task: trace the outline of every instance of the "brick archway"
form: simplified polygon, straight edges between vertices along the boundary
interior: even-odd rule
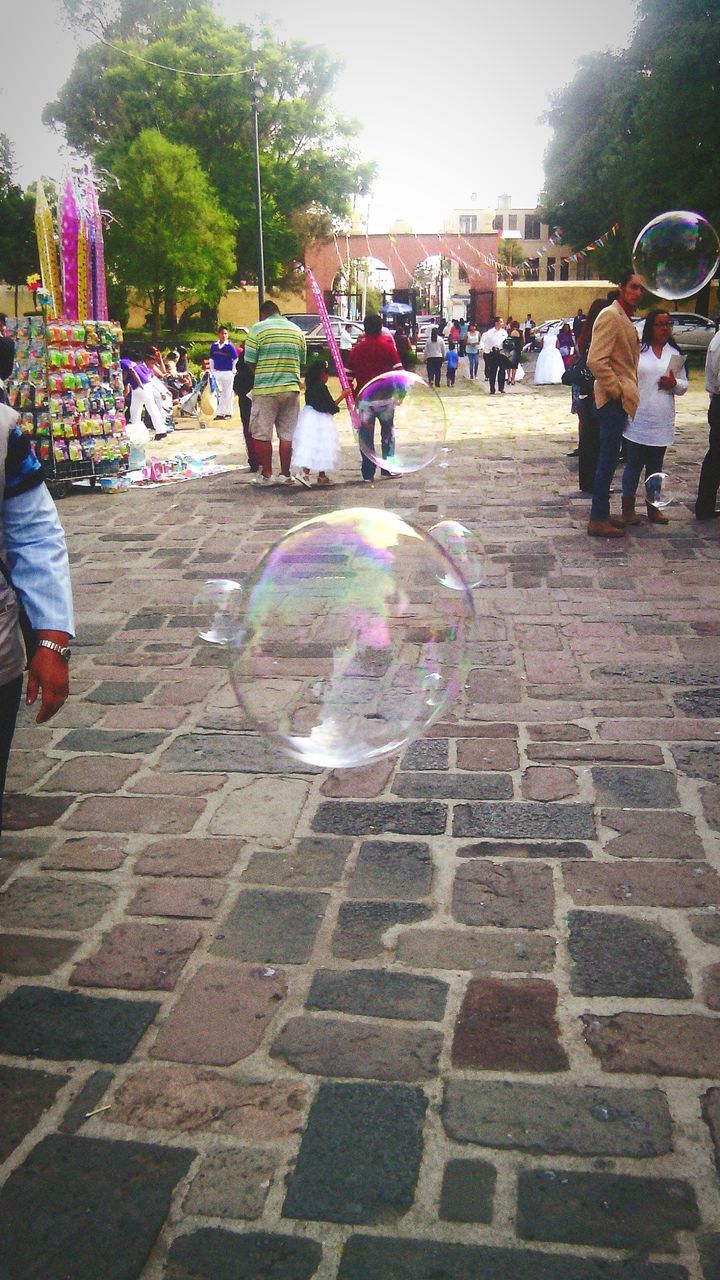
[[[397,288],[412,287],[412,271],[429,256],[441,255],[461,260],[466,267],[470,289],[493,295],[493,310],[497,283],[496,270],[478,255],[484,254],[495,259],[497,247],[497,234],[470,233],[464,236],[451,232],[421,234],[404,233],[375,235],[353,234],[339,236],[334,240],[312,242],[305,251],[305,265],[310,268],[324,293],[331,290],[333,281],[339,269],[346,269],[352,259],[368,257],[382,261],[392,272]],[[306,288],[307,309],[311,312],[316,308],[308,282]]]

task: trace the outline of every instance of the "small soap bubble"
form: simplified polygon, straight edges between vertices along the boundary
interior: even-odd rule
[[[467,671],[466,651],[474,620],[473,600],[467,588],[448,594],[439,583],[454,568],[448,556],[430,535],[390,511],[360,508],[322,514],[291,529],[264,557],[244,583],[238,640],[229,652],[232,687],[251,718],[280,748],[294,758],[319,767],[355,768],[398,750],[421,735],[447,709],[463,687]]]
[[[633,265],[648,291],[660,297],[668,299],[685,299],[695,294],[713,277],[720,261],[720,242],[713,226],[701,214],[685,211],[671,211],[658,216],[646,225],[637,237],[633,250]]]
[[[362,389],[357,400],[360,425],[357,434],[360,451],[371,461],[384,470],[396,475],[418,471],[436,462],[441,463],[448,456],[443,453],[446,431],[446,418],[443,403],[436,391],[417,375],[404,370],[393,370],[373,379]]]
[[[238,612],[242,595],[242,587],[237,581],[226,579],[210,579],[205,582],[198,592],[193,602],[193,613],[199,636],[203,641],[225,647],[235,640],[238,624]]]
[[[432,536],[446,552],[459,572],[447,572],[441,580],[441,584],[454,590],[477,587],[483,579],[483,553],[476,536],[465,526],[459,522],[451,520],[444,520],[431,527],[429,531]]]
[[[673,500],[672,483],[668,475],[661,472],[650,475],[645,482],[646,501],[651,505],[661,509],[671,504]]]

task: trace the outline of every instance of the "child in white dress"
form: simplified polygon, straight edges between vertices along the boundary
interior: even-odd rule
[[[305,405],[300,414],[293,436],[292,463],[296,480],[310,488],[310,471],[318,471],[317,485],[328,485],[332,482],[326,472],[337,470],[340,462],[340,447],[338,433],[333,418],[339,411],[338,405],[344,397],[344,392],[335,402],[328,388],[329,369],[326,361],[320,361],[308,368],[306,375]]]

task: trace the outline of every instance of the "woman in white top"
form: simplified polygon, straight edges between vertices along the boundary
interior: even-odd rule
[[[441,383],[442,364],[446,353],[445,341],[439,336],[438,329],[433,326],[429,340],[425,344],[423,351],[423,357],[426,364],[428,384],[439,387]]]
[[[629,419],[624,435],[626,443],[626,464],[622,479],[622,514],[626,525],[637,525],[641,521],[635,511],[635,499],[638,485],[643,469],[646,477],[662,472],[665,452],[674,439],[675,412],[675,397],[686,392],[688,385],[686,370],[678,349],[671,336],[671,322],[669,312],[653,308],[646,318],[641,338],[641,347],[638,366],[639,405],[634,419]],[[647,503],[648,522],[663,524],[669,523],[668,517],[654,505]]]

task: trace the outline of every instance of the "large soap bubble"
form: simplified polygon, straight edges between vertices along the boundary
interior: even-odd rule
[[[446,592],[438,580],[454,568],[446,553],[421,530],[388,511],[359,508],[323,514],[293,528],[264,557],[243,585],[241,629],[230,655],[232,688],[255,723],[293,757],[317,766],[342,768],[360,766],[393,752],[420,735],[447,709],[465,682],[465,650],[475,614],[469,591]]]
[[[720,242],[713,226],[699,214],[686,211],[672,211],[655,218],[645,226],[636,239],[633,249],[633,266],[648,290],[660,297],[668,299],[684,299],[696,294],[713,276],[720,261]]]
[[[483,579],[483,553],[479,543],[472,531],[456,520],[442,520],[428,530],[432,536],[448,554],[454,566],[453,570],[448,569],[440,580],[443,585],[454,590],[477,587]]]
[[[670,477],[665,473],[660,472],[650,475],[645,482],[646,502],[659,509],[669,506],[674,500],[673,485]]]
[[[242,593],[242,587],[238,582],[228,579],[209,579],[200,588],[193,601],[193,614],[200,638],[209,643],[225,646],[229,645],[235,639],[238,623],[238,614]]]
[[[373,379],[363,388],[356,401],[360,420],[358,441],[361,452],[381,468],[393,474],[402,474],[420,470],[440,459],[446,433],[446,419],[443,403],[437,392],[418,376],[405,370],[392,370]]]

